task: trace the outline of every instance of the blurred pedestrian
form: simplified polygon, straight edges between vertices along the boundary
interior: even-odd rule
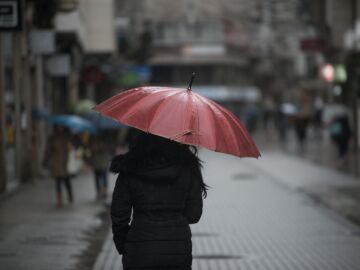
[[[255,132],[257,128],[257,126],[259,115],[259,111],[256,105],[257,104],[252,103],[247,106],[245,110],[245,121],[246,127],[249,133],[251,133],[251,134]]]
[[[279,136],[280,141],[281,143],[285,143],[287,138],[288,120],[287,116],[280,110],[278,110],[276,116],[276,125]]]
[[[5,129],[5,144],[7,147],[12,146],[14,145],[15,139],[15,131],[13,121],[10,117],[8,117],[6,118]]]
[[[139,133],[131,144],[127,154],[117,156],[113,159],[110,170],[119,174],[114,190],[111,208],[112,228],[115,245],[119,253],[123,255],[122,259],[124,270],[131,269],[191,269],[192,259],[192,252],[191,233],[189,225],[198,222],[202,214],[203,196],[206,197],[206,186],[202,178],[200,161],[196,154],[196,148],[185,145],[157,136],[145,133]]]
[[[106,198],[107,196],[108,183],[108,179],[107,175],[110,163],[111,158],[111,154],[107,147],[105,142],[99,137],[95,137],[91,139],[90,151],[88,159],[88,163],[92,168],[94,172],[94,176],[97,199]]]
[[[269,97],[266,97],[263,104],[263,121],[264,129],[267,130],[272,123],[275,111],[275,104],[273,100]]]
[[[305,146],[307,138],[307,131],[309,120],[310,119],[306,116],[301,114],[299,114],[295,117],[294,122],[296,136],[299,146],[300,151],[302,154],[305,150]]]
[[[351,139],[351,130],[350,123],[348,115],[344,114],[335,118],[329,126],[330,136],[334,143],[336,144],[338,152],[338,157],[342,159],[342,158],[346,157],[348,152],[350,139]]]
[[[324,104],[323,100],[319,97],[316,97],[313,108],[313,118],[314,130],[314,134],[316,139],[321,140],[322,138],[322,132],[323,116]]]
[[[73,195],[70,177],[67,170],[67,165],[69,154],[69,135],[67,129],[61,126],[54,125],[53,132],[48,139],[43,163],[46,168],[48,168],[52,176],[56,182],[56,188],[57,206],[60,207],[62,206],[62,185],[64,185],[66,189],[69,203],[73,203],[74,198]]]

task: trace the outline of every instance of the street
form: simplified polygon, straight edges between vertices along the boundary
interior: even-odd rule
[[[280,152],[265,152],[259,160],[239,159],[226,155],[202,150],[201,155],[204,161],[204,178],[211,187],[205,203],[203,215],[199,224],[192,226],[193,238],[193,269],[256,269],[265,270],[270,269],[303,270],[324,269],[331,270],[340,269],[359,270],[360,260],[358,253],[360,249],[359,227],[349,222],[336,212],[317,203],[298,188],[302,186],[325,187],[339,181],[351,182],[352,185],[358,185],[355,180],[345,176],[335,179],[329,178],[329,174],[334,172],[310,164],[299,159],[295,159]],[[121,269],[121,261],[112,244],[110,233],[97,260],[94,270]],[[303,171],[311,167],[311,171]]]
[[[190,265],[190,251],[193,255],[192,270],[360,270],[360,0],[210,0],[151,0],[61,0],[0,0],[0,270],[122,270],[122,258],[115,249],[111,228],[110,205],[117,175],[109,172],[139,172],[137,176],[155,182],[133,181],[134,187],[120,190],[121,195],[113,197],[127,203],[114,203],[113,214],[115,238],[120,251],[124,234],[135,248],[126,247],[130,266],[140,263],[145,267],[167,268],[171,265]],[[206,193],[206,187],[198,173],[193,174],[199,185],[174,165],[184,164],[199,168],[198,160],[183,145],[198,147],[203,164],[203,177],[209,188],[200,221],[192,226],[192,251],[187,223],[198,221],[201,213],[200,192]],[[130,234],[121,207],[130,216],[132,203],[135,218]],[[158,225],[140,220],[154,215],[167,221]],[[181,220],[178,233],[175,223],[167,224],[168,218],[175,222],[175,216]],[[144,251],[139,246],[149,240],[155,246],[144,244]],[[166,181],[176,177],[176,186]],[[130,151],[126,158],[116,156]],[[157,248],[159,256],[153,256]]]
[[[359,227],[345,219],[340,213],[316,202],[313,198],[323,190],[328,190],[333,186],[345,186],[360,187],[356,179],[328,168],[320,167],[298,158],[273,150],[265,151],[259,159],[240,159],[228,155],[202,150],[200,155],[204,162],[204,178],[211,188],[204,202],[203,216],[199,224],[192,226],[193,236],[193,269],[285,269],[289,270],[324,269],[331,270],[340,269],[358,270],[360,263],[358,252],[360,246]],[[88,171],[73,180],[75,195],[75,204],[61,209],[55,209],[54,184],[51,180],[40,180],[33,185],[28,185],[11,196],[2,198],[0,210],[0,269],[49,269],[51,264],[51,269],[92,269],[96,270],[121,269],[121,258],[117,253],[112,242],[108,221],[98,217],[107,209],[102,202],[96,202],[92,176]],[[85,252],[89,245],[95,246],[90,255]],[[343,199],[332,196],[330,200],[334,201]],[[115,175],[111,178],[114,185]],[[81,262],[88,261],[86,265]]]

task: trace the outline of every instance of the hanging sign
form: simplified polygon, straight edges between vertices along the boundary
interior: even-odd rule
[[[47,71],[51,77],[66,77],[70,75],[71,71],[71,64],[70,55],[66,54],[54,54],[48,58],[46,64]]]
[[[0,1],[0,31],[16,31],[21,30],[22,26],[21,5],[21,0],[3,0],[5,1]]]
[[[122,67],[121,74],[119,78],[118,82],[127,87],[131,87],[132,86],[141,84],[148,83],[151,77],[151,69],[149,66],[145,65],[128,65],[130,66],[126,66]]]
[[[55,51],[55,39],[56,33],[52,30],[41,30],[37,29],[39,30],[32,30],[30,31],[29,42],[30,48],[32,52],[36,55],[49,55],[54,53]]]
[[[326,43],[324,39],[318,38],[306,38],[308,39],[304,39],[300,40],[300,47],[302,51],[307,52],[320,52],[325,50],[326,48]]]

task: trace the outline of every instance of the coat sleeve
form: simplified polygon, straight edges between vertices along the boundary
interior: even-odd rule
[[[200,179],[197,179],[197,175],[193,175],[190,179],[190,187],[188,195],[185,204],[184,214],[190,224],[193,224],[198,222],[199,221],[202,214],[203,202]]]
[[[116,181],[112,199],[111,208],[111,215],[113,238],[116,247],[119,254],[123,254],[124,248],[124,244],[126,236],[130,227],[129,224],[130,222],[132,206],[131,201],[129,186],[127,177],[123,177],[119,176]]]

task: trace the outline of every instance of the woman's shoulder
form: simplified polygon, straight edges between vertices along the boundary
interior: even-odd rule
[[[126,159],[126,155],[122,155],[117,155],[112,158],[110,165],[109,171],[114,173],[118,173],[122,172],[125,168]]]
[[[139,177],[131,173],[121,174],[120,172],[117,176],[116,180],[115,185],[123,186],[127,186],[130,187],[135,185],[136,186],[139,181]]]

